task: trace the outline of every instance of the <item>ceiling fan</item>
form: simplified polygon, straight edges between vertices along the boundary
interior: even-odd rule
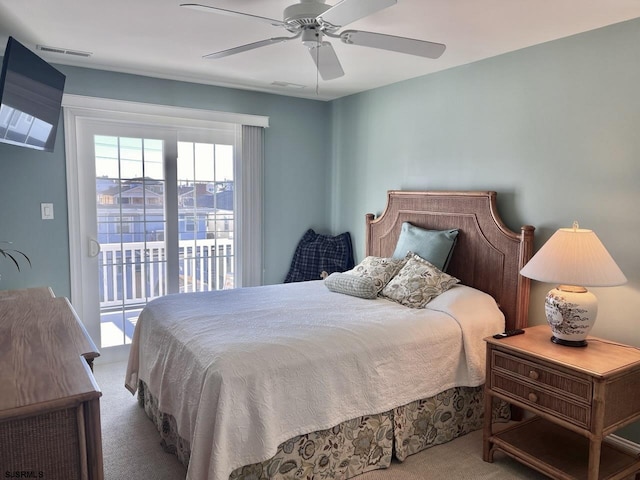
[[[309,51],[323,80],[331,80],[344,76],[344,71],[330,42],[324,40],[324,37],[338,38],[345,44],[369,47],[392,51],[434,59],[440,57],[447,46],[443,44],[403,37],[356,30],[345,30],[338,33],[341,28],[357,20],[397,3],[397,0],[343,0],[334,6],[326,5],[324,0],[300,0],[300,2],[284,8],[283,21],[195,3],[185,3],[180,6],[196,10],[258,21],[283,28],[294,35],[287,37],[275,37],[208,54],[203,57],[217,59],[276,43],[285,42],[299,38]]]

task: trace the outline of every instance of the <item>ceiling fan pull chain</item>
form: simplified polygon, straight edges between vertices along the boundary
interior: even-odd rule
[[[316,62],[316,92],[316,96],[319,96],[319,66],[318,68],[319,62],[319,54],[320,56],[319,50],[321,50],[317,47],[315,48]]]

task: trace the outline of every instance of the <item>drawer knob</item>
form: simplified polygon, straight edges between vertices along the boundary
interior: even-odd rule
[[[531,370],[529,373],[529,377],[534,380],[537,380],[539,378],[539,374],[535,370]]]
[[[530,401],[534,403],[538,401],[538,398],[536,394],[532,392],[531,391],[528,395],[529,402]]]

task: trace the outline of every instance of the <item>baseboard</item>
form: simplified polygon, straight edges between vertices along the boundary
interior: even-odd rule
[[[636,456],[640,455],[640,444],[634,442],[625,438],[613,434],[606,437],[606,442],[607,442],[619,448],[620,449]]]

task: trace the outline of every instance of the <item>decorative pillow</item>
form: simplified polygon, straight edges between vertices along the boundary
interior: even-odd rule
[[[458,233],[456,229],[437,231],[439,230],[428,230],[415,226],[408,222],[402,224],[401,232],[392,258],[404,258],[408,252],[412,252],[431,263],[437,268],[442,271],[446,270]]]
[[[324,283],[330,291],[344,294],[367,299],[372,299],[377,297],[378,291],[371,278],[352,275],[344,273],[335,272],[325,278]]]
[[[399,259],[379,257],[372,256],[368,256],[361,262],[352,269],[343,273],[371,279],[378,293],[382,290],[385,286],[398,272],[406,262],[405,258]]]
[[[456,278],[451,276],[439,270],[432,264],[417,255],[413,254],[398,273],[383,289],[381,293],[382,296],[412,308],[424,308],[431,300],[449,289],[454,285],[460,281]]]

